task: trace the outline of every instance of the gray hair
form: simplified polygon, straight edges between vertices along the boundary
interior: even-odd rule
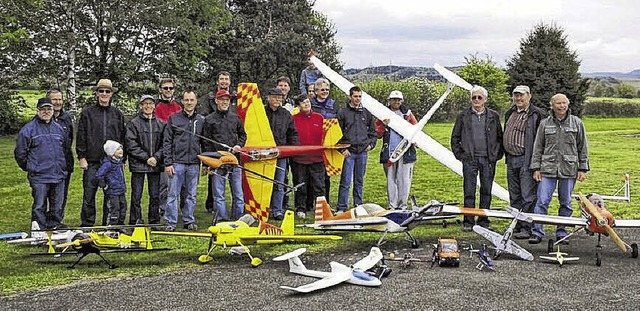
[[[320,88],[323,84],[327,84],[325,85],[329,86],[331,85],[329,81],[330,80],[328,80],[324,78],[318,78],[314,84],[316,90]]]
[[[553,104],[555,100],[561,97],[563,97],[567,99],[568,104],[570,104],[570,100],[569,99],[565,94],[559,93],[552,96],[549,103],[551,108],[553,107]]]
[[[470,92],[470,96],[475,92],[481,92],[485,98],[488,98],[488,92],[484,87],[476,85],[475,85],[471,88]]]

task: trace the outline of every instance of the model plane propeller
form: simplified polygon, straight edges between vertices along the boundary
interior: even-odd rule
[[[367,271],[377,265],[383,258],[383,256],[379,248],[373,246],[369,255],[352,265],[348,266],[334,261],[330,262],[331,272],[320,271],[307,269],[299,257],[302,253],[307,252],[305,248],[298,249],[272,259],[275,261],[283,261],[287,260],[289,264],[289,272],[305,276],[321,278],[315,282],[297,287],[284,286],[280,286],[280,288],[291,290],[300,293],[306,293],[330,287],[345,282],[356,285],[377,287],[382,284],[379,278],[370,275]]]

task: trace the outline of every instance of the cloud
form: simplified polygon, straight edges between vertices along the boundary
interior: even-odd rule
[[[456,1],[364,0],[316,0],[315,9],[324,14],[334,23],[337,31],[336,38],[343,48],[341,58],[347,68],[361,68],[370,65],[383,65],[391,63],[398,65],[429,66],[436,62],[446,65],[459,65],[464,63],[464,57],[474,54],[490,55],[500,67],[519,49],[520,40],[539,22],[552,23],[564,28],[571,47],[577,51],[582,61],[581,71],[603,71],[608,70],[629,71],[640,67],[639,55],[640,36],[636,34],[637,22],[636,14],[640,8],[640,2],[629,0],[579,1],[575,0],[505,1]]]

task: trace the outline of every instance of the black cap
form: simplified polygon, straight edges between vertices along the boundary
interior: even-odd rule
[[[284,96],[284,93],[278,88],[273,88],[269,90],[269,95],[273,95]]]
[[[36,108],[39,109],[43,108],[44,107],[53,107],[53,105],[50,99],[46,97],[45,98],[41,98],[38,100]]]

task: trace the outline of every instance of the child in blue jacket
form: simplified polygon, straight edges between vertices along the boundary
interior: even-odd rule
[[[106,225],[122,225],[125,223],[126,211],[126,188],[124,172],[123,156],[124,152],[121,144],[112,140],[107,140],[103,147],[106,155],[96,175],[99,187],[104,188],[107,202],[107,221]]]

